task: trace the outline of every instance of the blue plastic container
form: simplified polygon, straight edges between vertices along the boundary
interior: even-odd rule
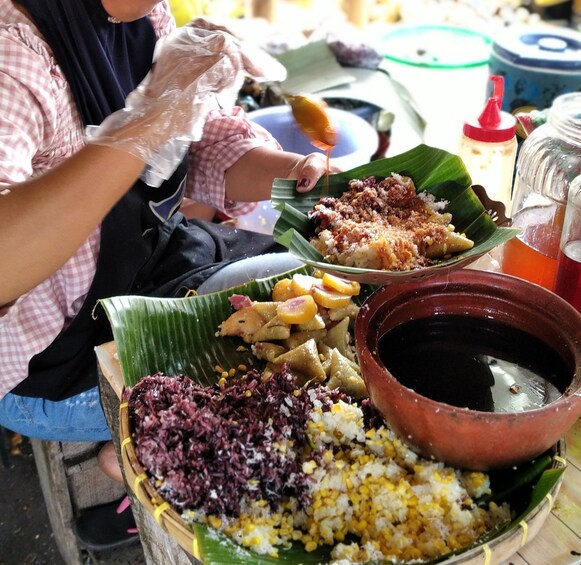
[[[344,171],[369,162],[378,147],[378,135],[376,130],[363,118],[351,112],[334,108],[328,108],[329,115],[338,128],[338,142],[331,152],[331,157]],[[321,152],[312,145],[304,133],[299,129],[294,120],[290,106],[282,105],[259,109],[248,113],[249,119],[262,126],[279,142],[283,149],[304,155],[314,152]]]
[[[514,113],[521,111],[525,112],[534,109],[545,109],[550,107],[556,97],[566,93],[581,91],[581,34],[573,29],[546,26],[542,27],[511,28],[494,40],[489,63],[490,74],[505,76],[505,88],[502,110]]]

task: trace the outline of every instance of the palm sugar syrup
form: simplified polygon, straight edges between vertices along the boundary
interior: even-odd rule
[[[430,399],[459,407],[488,412],[515,412],[540,408],[553,402],[562,395],[571,381],[573,371],[559,355],[540,339],[519,329],[494,320],[458,315],[441,315],[433,317],[417,319],[400,324],[382,336],[378,343],[379,356],[387,369],[401,384]]]

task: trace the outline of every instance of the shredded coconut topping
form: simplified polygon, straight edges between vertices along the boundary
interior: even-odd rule
[[[330,262],[347,266],[383,270],[406,271],[432,265],[437,261],[426,256],[426,250],[429,246],[445,242],[448,237],[451,215],[439,213],[447,205],[446,201],[436,201],[433,195],[422,193],[417,194],[411,178],[394,173],[390,177],[377,181],[375,177],[350,180],[347,191],[339,197],[322,197],[307,216],[315,224],[315,236],[310,240],[314,247]]]

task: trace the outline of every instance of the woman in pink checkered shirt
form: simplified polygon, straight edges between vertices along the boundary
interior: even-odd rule
[[[31,437],[53,440],[107,441],[111,437],[98,399],[94,346],[111,338],[104,316],[89,315],[100,297],[129,293],[157,296],[179,296],[189,288],[197,288],[228,264],[231,270],[241,258],[277,250],[271,238],[196,219],[188,221],[177,211],[186,197],[235,217],[248,212],[255,201],[269,199],[273,177],[297,178],[299,191],[308,191],[326,170],[323,154],[304,156],[284,152],[264,130],[248,121],[240,107],[220,108],[214,101],[234,85],[229,77],[255,69],[228,34],[205,28],[177,29],[165,0],[0,0],[0,322],[0,425]],[[167,178],[151,183],[143,174],[145,164],[156,160],[159,150],[177,139],[192,142],[186,159],[181,153]],[[168,37],[150,74],[154,51],[160,37]],[[197,50],[208,47],[207,57],[195,58]],[[214,77],[215,85],[198,80],[202,76]],[[200,113],[198,93],[203,92],[204,107]],[[276,254],[286,268],[285,254]]]

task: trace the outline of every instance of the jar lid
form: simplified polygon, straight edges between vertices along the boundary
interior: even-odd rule
[[[391,61],[412,66],[439,69],[461,69],[486,65],[489,61],[492,40],[483,34],[464,28],[452,26],[405,26],[397,29],[384,36],[381,45],[384,56]]]
[[[539,68],[556,69],[567,71],[581,71],[581,33],[569,28],[552,27],[528,28],[512,29],[495,39],[492,48],[493,53],[515,65]]]

